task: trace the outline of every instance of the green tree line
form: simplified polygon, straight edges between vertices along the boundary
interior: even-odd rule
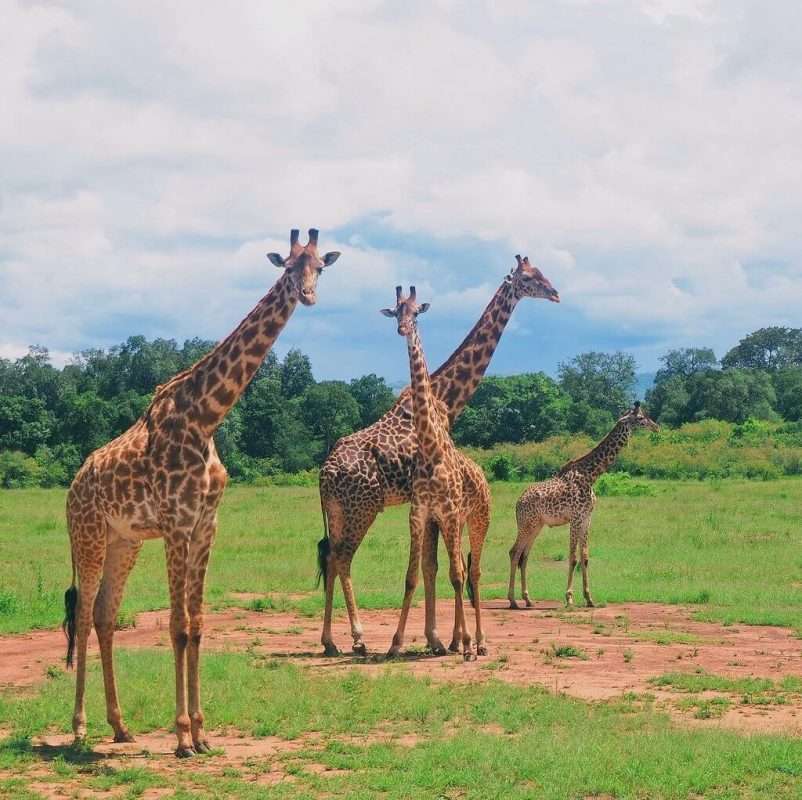
[[[32,347],[27,355],[15,361],[0,359],[0,487],[67,485],[85,457],[129,427],[147,407],[155,387],[202,357],[215,343],[195,338],[182,343],[136,336],[108,350],[85,350],[60,369],[53,366],[46,349]],[[378,419],[394,403],[394,394],[383,378],[370,374],[349,381],[315,381],[308,356],[293,349],[281,360],[272,352],[216,435],[217,448],[233,479],[240,480],[308,472],[320,464],[337,439]],[[454,439],[460,447],[489,448],[499,443],[541,442],[555,436],[582,434],[593,439],[603,435],[635,397],[636,363],[632,355],[589,351],[559,365],[556,379],[541,372],[485,379],[454,427]],[[740,424],[749,419],[796,422],[802,419],[802,329],[772,327],[749,334],[719,361],[710,348],[688,348],[668,351],[645,399],[650,415],[670,428],[710,419]]]

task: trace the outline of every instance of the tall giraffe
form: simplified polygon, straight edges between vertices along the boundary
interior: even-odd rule
[[[588,537],[591,518],[596,498],[593,488],[595,481],[612,466],[619,453],[627,444],[634,428],[646,428],[657,432],[659,426],[644,413],[639,402],[635,402],[632,408],[623,414],[612,429],[596,447],[583,456],[565,464],[553,478],[534,484],[525,490],[516,504],[518,536],[510,551],[510,577],[508,593],[511,608],[517,608],[514,590],[516,568],[520,568],[522,595],[527,607],[532,605],[527,588],[526,566],[532,544],[544,526],[555,527],[570,523],[570,537],[566,605],[573,605],[573,578],[577,562],[577,555],[580,551],[584,598],[588,606],[593,606],[589,583],[589,554]]]
[[[164,538],[171,608],[170,630],[175,659],[177,756],[185,757],[209,750],[200,703],[199,654],[203,625],[203,592],[206,569],[217,526],[217,510],[228,476],[216,453],[213,434],[247,386],[298,304],[314,305],[319,272],[339,258],[337,251],[319,257],[317,248],[318,230],[311,229],[306,247],[298,242],[298,230],[292,230],[290,255],[285,259],[275,253],[267,254],[270,261],[285,272],[233,332],[193,366],[158,387],[147,410],[126,432],[90,455],[79,470],[67,494],[67,513],[73,568],[72,584],[65,594],[68,666],[77,648],[76,693],[73,726],[76,742],[86,738],[85,689],[87,643],[94,622],[98,637],[104,680],[108,719],[117,742],[133,740],[121,715],[115,681],[112,649],[115,623],[125,583],[145,539]]]
[[[375,423],[338,441],[322,466],[320,474],[320,494],[324,523],[324,537],[318,544],[319,564],[325,587],[325,613],[321,640],[326,656],[339,654],[331,630],[334,582],[339,574],[350,621],[354,652],[364,655],[367,651],[354,595],[350,571],[354,554],[378,514],[386,507],[409,502],[411,498],[413,465],[418,443],[412,421],[411,393],[407,387],[388,412]],[[467,404],[481,381],[503,332],[518,302],[525,296],[559,302],[558,292],[538,269],[516,255],[517,266],[505,277],[476,324],[450,358],[431,375],[432,392],[436,398],[445,403],[451,424]]]
[[[417,317],[428,310],[430,304],[417,305],[415,287],[411,285],[409,297],[402,298],[402,286],[396,288],[396,308],[381,310],[384,315],[398,320],[398,334],[406,338],[410,365],[413,424],[418,444],[413,467],[410,516],[410,553],[401,614],[389,655],[396,655],[403,644],[405,627],[412,598],[417,585],[421,554],[428,528],[434,523],[442,534],[450,561],[450,577],[455,593],[455,619],[451,650],[458,651],[460,637],[465,659],[473,658],[471,639],[466,627],[463,603],[464,568],[461,547],[461,531],[467,522],[469,528],[471,552],[469,583],[476,619],[477,654],[486,654],[485,639],[481,624],[479,584],[481,554],[489,522],[490,490],[481,468],[457,450],[450,436],[447,406],[434,395],[417,327]],[[424,569],[426,600],[426,621],[425,632],[428,644],[437,653],[446,653],[436,631],[435,590],[437,540],[428,541]]]

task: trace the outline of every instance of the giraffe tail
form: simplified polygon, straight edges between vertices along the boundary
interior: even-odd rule
[[[64,598],[65,610],[65,617],[62,625],[67,641],[66,666],[72,669],[76,635],[76,616],[78,600],[78,589],[76,585],[76,574],[74,558],[74,554],[71,553],[72,561],[72,579],[71,586],[66,590]]]
[[[328,528],[328,519],[325,507],[321,499],[321,508],[323,520],[324,532],[323,538],[320,539],[317,544],[317,551],[318,569],[316,586],[319,587],[322,579],[325,588],[327,574],[328,560],[331,549]]]
[[[467,563],[464,563],[464,568],[466,576],[466,591],[472,607],[475,608],[475,596],[473,584],[470,575],[470,571],[472,560],[472,555],[469,551],[467,558]]]

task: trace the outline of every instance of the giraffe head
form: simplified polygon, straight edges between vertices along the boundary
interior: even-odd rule
[[[520,255],[516,255],[517,267],[513,268],[505,280],[512,284],[516,298],[530,297],[546,299],[552,302],[560,302],[559,293],[537,267],[532,266],[526,256],[522,259]]]
[[[417,316],[427,311],[430,306],[429,302],[418,305],[416,301],[416,290],[415,286],[410,286],[410,293],[407,298],[403,298],[401,286],[396,286],[396,305],[394,309],[386,308],[379,312],[388,317],[395,318],[398,323],[398,333],[402,336],[407,336],[415,329]]]
[[[303,304],[309,306],[316,304],[316,289],[318,278],[324,268],[334,263],[341,254],[336,251],[328,252],[321,258],[318,253],[318,229],[310,229],[308,243],[304,248],[298,241],[299,229],[292,229],[290,237],[290,254],[285,260],[277,253],[268,253],[267,257],[274,265],[285,270],[290,275],[295,296]]]
[[[652,431],[659,431],[659,425],[650,418],[643,410],[639,401],[635,401],[632,408],[626,411],[619,420],[620,423],[624,423],[634,429],[640,427],[646,428]]]

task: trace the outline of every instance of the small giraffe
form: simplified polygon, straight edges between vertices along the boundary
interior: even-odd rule
[[[584,597],[588,606],[594,606],[589,587],[589,552],[588,539],[590,522],[596,498],[592,484],[611,467],[621,449],[625,447],[634,428],[643,427],[656,432],[660,427],[644,413],[639,402],[635,402],[632,408],[623,415],[604,439],[590,452],[565,464],[553,478],[532,485],[521,495],[516,506],[518,536],[510,551],[510,575],[508,597],[512,609],[518,608],[515,598],[515,568],[520,567],[522,595],[527,607],[532,605],[527,587],[526,568],[529,553],[534,541],[544,526],[555,527],[570,523],[568,582],[565,598],[568,606],[573,605],[573,579],[577,561],[577,554],[580,550]]]
[[[325,609],[321,640],[326,655],[337,655],[339,651],[332,636],[334,581],[339,576],[350,622],[354,653],[367,654],[351,577],[351,564],[358,547],[379,513],[386,507],[409,502],[411,498],[413,465],[417,444],[412,418],[411,392],[407,387],[384,416],[368,427],[340,439],[327,457],[320,471],[320,495],[325,534],[318,544],[319,563],[325,589]],[[517,264],[503,280],[477,322],[448,360],[430,376],[433,395],[445,403],[452,424],[469,401],[483,377],[508,322],[519,301],[525,298],[543,299],[559,304],[559,294],[539,269],[517,254]],[[436,543],[437,531],[428,531],[427,542],[432,535]]]
[[[469,592],[475,609],[477,654],[485,655],[487,651],[481,620],[479,585],[481,554],[489,523],[490,490],[482,470],[456,449],[450,436],[447,406],[432,393],[429,374],[417,328],[417,317],[428,310],[430,304],[417,305],[414,285],[406,299],[402,298],[402,286],[396,288],[397,303],[395,309],[383,309],[381,313],[397,320],[399,335],[406,337],[410,365],[413,421],[418,443],[413,469],[410,517],[410,553],[402,608],[398,626],[388,656],[396,656],[401,649],[410,605],[417,584],[421,555],[425,544],[424,579],[426,595],[426,613],[425,634],[429,645],[435,653],[446,654],[436,630],[435,587],[437,537],[430,523],[436,524],[442,534],[450,562],[450,577],[455,593],[455,623],[450,650],[458,652],[461,638],[464,657],[469,660],[475,657],[465,620],[462,591],[466,575],[461,548],[462,529],[467,522],[469,529],[471,557],[470,561]]]
[[[175,659],[177,756],[184,757],[211,750],[203,726],[198,668],[203,622],[203,589],[208,559],[217,529],[217,509],[228,477],[215,449],[213,434],[251,380],[299,302],[308,306],[316,303],[316,285],[321,270],[338,259],[337,251],[319,257],[317,248],[318,230],[311,229],[306,247],[298,242],[299,230],[292,230],[290,255],[285,259],[275,253],[268,254],[269,261],[285,271],[270,290],[233,332],[193,366],[158,387],[147,410],[126,432],[87,457],[67,492],[67,514],[73,569],[72,585],[65,594],[68,667],[77,648],[76,693],[73,726],[76,743],[86,737],[85,686],[87,644],[93,623],[98,636],[104,679],[108,719],[116,742],[133,741],[121,714],[115,681],[112,650],[115,624],[124,586],[145,539],[164,538],[171,607],[170,630]]]

